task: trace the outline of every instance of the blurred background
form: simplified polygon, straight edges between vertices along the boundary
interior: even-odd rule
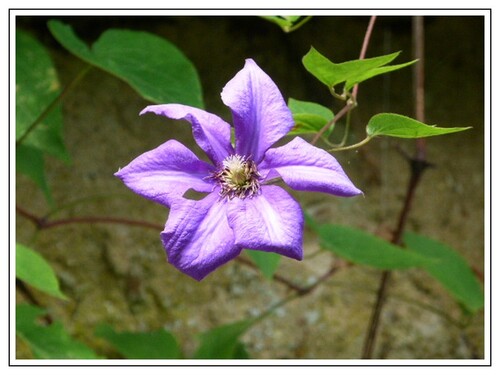
[[[69,301],[62,301],[34,291],[35,298],[56,318],[62,320],[72,334],[108,356],[113,350],[93,335],[94,328],[104,321],[119,330],[146,331],[164,327],[173,333],[188,354],[197,347],[197,334],[216,326],[255,316],[291,293],[282,283],[266,279],[257,271],[239,262],[231,262],[198,283],[167,264],[157,230],[110,224],[73,224],[40,231],[19,214],[16,221],[17,241],[31,245],[46,257],[54,267]],[[64,88],[86,65],[59,45],[46,28],[47,20],[57,18],[71,25],[79,37],[91,44],[109,27],[148,31],[163,37],[177,46],[197,67],[203,89],[205,109],[231,121],[229,112],[219,99],[222,88],[243,66],[245,58],[251,57],[273,78],[285,97],[317,102],[338,111],[341,107],[332,98],[327,89],[304,69],[300,61],[312,46],[336,63],[358,58],[369,17],[314,17],[299,29],[288,34],[262,18],[241,16],[112,17],[23,17],[16,17],[17,27],[32,34],[49,49]],[[484,21],[482,17],[438,16],[425,18],[425,77],[426,123],[442,126],[473,126],[468,132],[427,139],[428,159],[432,164],[417,190],[407,228],[448,244],[465,257],[480,278],[484,271]],[[148,103],[137,95],[127,84],[101,70],[92,69],[63,103],[65,142],[72,158],[71,166],[47,157],[46,173],[57,206],[64,207],[56,217],[107,216],[143,220],[163,226],[169,210],[129,192],[113,173],[139,155],[174,137],[199,153],[187,124],[153,116],[137,116]],[[359,358],[381,271],[357,265],[338,272],[310,294],[283,306],[244,335],[243,340],[252,358],[267,359],[307,358],[322,359]],[[484,312],[469,317],[441,286],[423,271],[414,269],[393,272],[373,357],[393,359],[484,358]],[[291,192],[318,222],[345,224],[387,237],[395,227],[410,176],[404,154],[414,155],[413,140],[376,139],[357,151],[348,151],[335,154],[354,184],[364,191],[364,197],[345,199],[325,195]],[[364,128],[370,117],[379,112],[393,112],[414,117],[411,67],[361,83],[348,144],[364,139]],[[411,17],[379,17],[376,21],[367,57],[402,51],[395,64],[412,60]],[[319,247],[316,235],[306,230],[304,250],[306,258],[302,263],[283,258],[277,273],[301,285],[323,274],[332,263],[331,253],[317,253]],[[19,174],[16,183],[17,204],[42,217],[49,209],[43,195],[31,181]],[[17,351],[18,358],[30,357],[28,349],[19,344]],[[26,298],[19,292],[18,302]]]

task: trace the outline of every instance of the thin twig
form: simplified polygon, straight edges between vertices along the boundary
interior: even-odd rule
[[[123,218],[109,217],[78,217],[56,220],[50,220],[46,217],[38,217],[20,206],[16,206],[16,211],[35,225],[37,229],[44,230],[61,226],[67,225],[87,223],[92,224],[96,223],[107,224],[116,224],[132,226],[137,226],[161,231],[165,228],[160,225],[144,221],[132,220]],[[317,279],[314,284],[307,286],[298,285],[287,279],[277,274],[272,275],[274,280],[281,283],[291,290],[295,291],[299,295],[304,295],[309,293],[316,288],[318,284],[327,278],[341,268],[340,266],[335,266]],[[257,270],[257,268],[253,263],[246,259],[239,256],[236,260],[245,265]]]
[[[366,56],[366,54],[371,37],[375,22],[376,18],[376,16],[371,16],[369,22],[364,38],[362,46],[359,57],[359,60],[363,60]],[[353,89],[352,95],[352,99],[355,103],[356,102],[358,91],[359,86],[360,85],[356,84]]]
[[[316,144],[322,135],[341,118],[353,108],[357,105],[357,97],[359,88],[359,84],[355,84],[351,96],[344,107],[338,112],[334,119],[327,123],[315,136],[311,142],[312,145]],[[369,43],[372,33],[376,18],[376,16],[371,16],[364,38],[362,46],[359,57],[359,60],[363,60],[365,58]]]
[[[85,217],[78,217],[56,220],[49,220],[45,217],[38,217],[20,206],[16,206],[16,211],[22,216],[29,220],[39,229],[48,229],[60,226],[73,224],[90,223],[119,224],[133,226],[138,226],[162,231],[164,227],[160,225],[144,221],[134,220],[122,218],[110,217],[95,217],[91,216]]]
[[[344,147],[347,142],[350,130],[351,118],[352,111],[349,111],[346,116],[346,120],[345,124],[344,133],[341,141],[339,144],[332,146],[335,147]]]
[[[289,289],[299,293],[303,290],[303,287],[294,283],[283,277],[277,274],[273,274],[273,280],[277,281],[284,285]],[[240,256],[240,257],[236,258],[236,261],[246,266],[255,269],[253,270],[257,270],[257,266],[254,263],[247,259]]]
[[[364,344],[362,358],[367,359],[372,357],[377,333],[380,321],[380,317],[383,305],[385,301],[387,292],[387,287],[391,273],[390,271],[383,271],[381,277],[375,303],[370,320],[368,331]],[[396,229],[393,233],[391,242],[397,245],[401,245],[402,237],[403,233],[414,197],[415,190],[419,182],[426,165],[424,167],[420,168],[411,161],[411,177],[403,206],[400,213]]]
[[[414,79],[415,101],[415,116],[418,121],[425,122],[425,88],[424,83],[425,77],[424,52],[425,48],[424,27],[424,21],[423,16],[415,16],[413,19],[413,27],[414,31],[413,35],[414,51],[414,57],[421,60],[414,67]],[[426,142],[425,138],[416,139],[416,145],[417,153],[416,158],[419,160],[425,160],[426,156]]]
[[[344,106],[334,117],[334,118],[325,125],[314,137],[310,143],[313,145],[316,144],[319,139],[327,130],[341,119],[344,115],[350,111],[354,104],[350,102]]]
[[[327,151],[329,152],[344,151],[358,148],[364,145],[369,142],[372,138],[371,136],[367,136],[366,138],[359,142],[355,144],[347,146],[341,147],[336,147],[329,150]]]
[[[416,146],[416,154],[414,158],[408,159],[411,171],[410,179],[404,203],[400,213],[397,226],[393,233],[392,244],[401,245],[404,230],[414,197],[416,189],[419,183],[423,173],[430,165],[425,159],[425,140],[421,139],[417,139]],[[423,121],[425,112],[424,99],[424,71],[423,67],[424,61],[424,22],[422,16],[417,16],[413,18],[414,54],[419,61],[416,65],[415,70],[414,88],[415,92],[415,110],[418,121]],[[381,276],[375,304],[373,308],[368,330],[363,349],[362,358],[372,358],[374,348],[378,329],[380,324],[380,317],[387,293],[387,286],[391,275],[390,271],[384,271]]]

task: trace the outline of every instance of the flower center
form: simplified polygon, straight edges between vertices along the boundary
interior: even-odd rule
[[[223,161],[220,169],[212,175],[212,178],[218,182],[221,187],[220,196],[224,198],[232,199],[236,197],[243,199],[247,197],[252,197],[260,192],[260,175],[257,170],[256,164],[251,160],[246,157],[238,155],[230,155]]]

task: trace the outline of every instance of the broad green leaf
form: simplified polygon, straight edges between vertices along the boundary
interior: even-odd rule
[[[67,300],[67,297],[61,292],[58,280],[50,264],[37,252],[21,244],[17,243],[16,246],[16,277],[37,289],[50,295]]]
[[[319,132],[326,124],[334,118],[333,112],[328,108],[316,103],[297,100],[289,97],[288,106],[292,113],[295,124],[289,134],[294,135]],[[326,134],[328,136],[333,130],[333,125]]]
[[[374,116],[370,119],[366,128],[367,135],[371,137],[380,136],[387,136],[403,138],[417,138],[441,135],[463,131],[472,128],[470,127],[463,127],[445,128],[427,125],[414,119],[402,115],[390,113],[381,113]]]
[[[401,53],[398,52],[377,57],[358,60],[354,60],[341,63],[334,63],[320,53],[315,48],[311,47],[310,51],[303,57],[302,61],[305,68],[314,76],[331,90],[335,85],[346,82],[344,90],[349,90],[356,84],[378,75],[402,68],[414,63],[414,61],[402,64],[380,68],[396,58]]]
[[[51,20],[48,24],[50,30],[54,37],[68,50],[83,60],[108,72],[125,81],[139,93],[142,97],[155,103],[179,103],[202,108],[203,104],[201,86],[196,69],[184,54],[172,44],[159,36],[145,32],[115,29],[106,30],[90,48],[77,37],[70,26],[56,20]]]
[[[194,358],[199,359],[235,359],[242,356],[241,345],[238,338],[251,326],[252,322],[248,320],[245,320],[230,324],[219,326],[200,335],[200,344],[195,354]]]
[[[178,359],[182,358],[181,350],[174,336],[169,332],[163,329],[150,332],[117,332],[111,327],[107,325],[101,325],[96,330],[96,335],[105,339],[113,345],[120,354],[129,359]]]
[[[51,206],[54,204],[52,197],[46,178],[44,168],[44,160],[42,152],[34,148],[21,144],[16,147],[16,170],[32,179],[42,191]]]
[[[411,252],[403,249],[375,236],[355,228],[326,224],[318,227],[317,230],[322,246],[328,250],[351,262],[386,270],[399,269],[404,269],[412,267],[423,267],[437,261],[413,252]]]
[[[35,306],[24,304],[16,305],[16,334],[28,344],[32,351],[34,356],[39,359],[99,359],[100,357],[91,349],[84,344],[72,338],[67,332],[60,321],[45,326],[40,324],[36,321],[39,316],[43,315],[45,311]]]
[[[272,278],[274,274],[278,267],[281,257],[279,254],[274,253],[270,252],[247,250],[246,252],[264,275],[266,277],[270,279]]]
[[[303,101],[291,98],[289,98],[288,102],[288,106],[292,113],[293,114],[312,114],[320,116],[329,121],[334,117],[333,113],[330,109],[319,104],[313,102]]]
[[[42,44],[28,34],[20,30],[16,30],[16,141],[22,140],[22,144],[50,154],[64,161],[68,162],[70,158],[63,142],[62,134],[63,126],[61,106],[56,106],[31,130],[32,125],[60,93],[60,86],[55,69],[50,56]]]
[[[451,248],[442,243],[426,237],[412,233],[406,233],[404,237],[404,241],[409,251],[428,257],[432,257],[440,260],[440,263],[430,263],[424,266],[427,272],[442,284],[453,296],[457,300],[465,306],[470,311],[475,312],[483,307],[484,301],[482,287],[464,258]]]

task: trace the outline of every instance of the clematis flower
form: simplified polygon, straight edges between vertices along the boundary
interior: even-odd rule
[[[239,255],[243,249],[249,249],[273,252],[298,260],[302,260],[303,215],[299,204],[281,187],[272,185],[273,180],[282,179],[291,189],[326,193],[345,197],[362,194],[349,179],[333,156],[298,137],[280,147],[270,148],[290,131],[294,124],[292,116],[278,88],[268,75],[251,59],[247,59],[244,68],[223,87],[221,97],[232,113],[236,145],[231,145],[231,126],[218,116],[193,107],[177,104],[153,105],[146,107],[141,114],[150,112],[173,119],[183,119],[191,123],[194,139],[211,162],[202,161],[190,150],[175,140],[170,140],[156,148],[141,155],[115,174],[135,193],[171,208],[170,213],[161,237],[169,262],[181,271],[197,280],[202,279],[217,268]],[[183,198],[188,189],[208,194],[199,200]]]

